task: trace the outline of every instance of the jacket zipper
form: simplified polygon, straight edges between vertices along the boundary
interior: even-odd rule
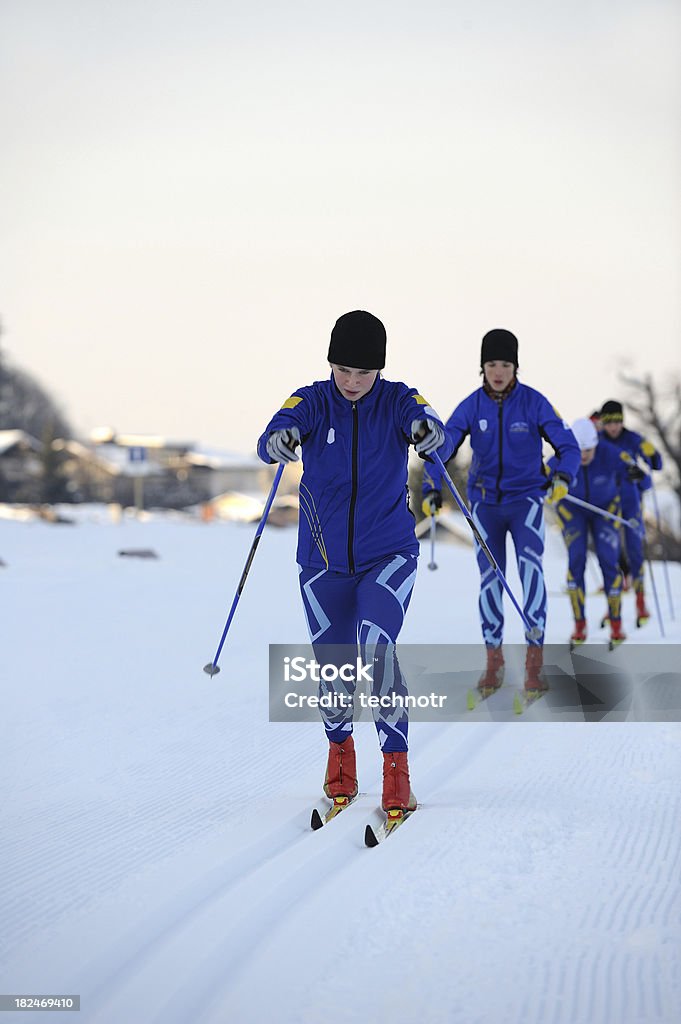
[[[352,440],[352,481],[350,502],[348,524],[348,564],[350,573],[354,574],[355,570],[353,541],[354,535],[355,509],[357,494],[357,467],[358,445],[358,413],[356,403],[352,404],[353,417]]]
[[[500,487],[503,469],[503,426],[502,422],[503,416],[503,402],[500,402],[498,408],[498,421],[499,443],[499,450],[498,471],[496,484],[497,494],[497,503],[500,503],[502,498]]]

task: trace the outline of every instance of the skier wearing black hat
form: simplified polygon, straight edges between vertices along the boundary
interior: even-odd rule
[[[558,519],[568,553],[568,591],[575,620],[575,629],[570,639],[571,647],[584,643],[587,637],[585,586],[585,574],[589,536],[593,538],[596,555],[603,575],[604,589],[607,596],[612,648],[626,640],[621,623],[621,605],[622,573],[619,568],[620,544],[620,531],[612,520],[601,515],[595,510],[602,509],[607,513],[619,515],[621,511],[620,493],[626,479],[636,468],[628,454],[617,451],[604,441],[599,444],[599,435],[592,418],[579,418],[571,426],[580,448],[581,465],[571,486],[571,495],[590,504],[590,509],[563,501],[557,504]],[[548,460],[548,469],[553,470],[559,467],[559,457],[554,456]]]
[[[564,498],[580,463],[580,450],[569,427],[543,395],[518,381],[518,341],[508,329],[494,329],[483,336],[481,351],[482,386],[459,404],[445,425],[456,452],[468,434],[473,452],[468,479],[468,493],[473,518],[503,574],[506,564],[506,535],[512,535],[522,587],[525,616],[540,635],[527,640],[525,686],[529,691],[546,688],[541,673],[543,640],[546,617],[546,593],[543,572],[544,530],[543,501],[556,502]],[[484,690],[501,685],[504,662],[502,650],[504,620],[501,585],[484,552],[478,547],[477,558],[481,576],[479,607],[483,635],[487,650],[487,668],[478,685]],[[424,512],[429,512],[441,502],[441,476],[436,467],[427,467],[423,484]],[[561,459],[560,469],[547,479],[542,460],[542,440],[548,441]]]
[[[379,372],[385,366],[386,332],[379,318],[358,309],[340,317],[333,328],[328,353],[331,378],[296,389],[270,421],[258,443],[258,454],[266,463],[298,460],[295,448],[301,444],[304,470],[300,484],[300,510],[297,557],[300,587],[308,627],[318,661],[330,662],[330,644],[335,650],[331,663],[355,661],[358,643],[363,664],[374,664],[372,695],[381,697],[406,696],[406,688],[394,650],[415,582],[419,545],[414,532],[415,519],[408,505],[407,464],[410,443],[422,457],[437,449],[442,458],[448,458],[452,447],[439,417],[414,387],[384,379]],[[408,718],[398,700],[397,711],[376,708],[375,720],[383,756],[383,808],[394,815],[415,809],[417,803],[411,791],[407,753]],[[323,790],[341,808],[358,793],[351,704],[332,710],[320,706],[330,747]],[[335,685],[322,681],[319,696],[333,696]]]
[[[636,598],[637,626],[642,625],[649,620],[649,612],[645,603],[644,558],[643,544],[645,534],[642,511],[642,494],[652,486],[651,479],[640,466],[637,473],[630,472],[622,487],[622,516],[627,519],[635,519],[638,523],[638,530],[626,530],[623,541]],[[652,443],[640,434],[625,427],[623,405],[619,401],[609,400],[604,403],[600,411],[603,438],[621,452],[626,452],[635,463],[640,458],[652,470],[662,469],[662,459]]]

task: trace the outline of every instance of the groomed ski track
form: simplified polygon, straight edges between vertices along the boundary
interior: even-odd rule
[[[265,536],[221,676],[212,682],[201,674],[250,534],[238,528],[209,529],[163,521],[114,528],[83,524],[57,542],[49,527],[11,524],[11,568],[7,623],[13,641],[5,703],[12,728],[5,743],[0,991],[80,993],[82,1010],[65,1016],[83,1022],[283,1022],[383,1019],[441,1024],[674,1024],[681,1014],[680,833],[681,726],[677,723],[559,723],[528,721],[413,725],[411,735],[412,776],[421,808],[391,841],[370,852],[363,846],[364,825],[379,820],[379,754],[372,724],[357,728],[360,798],[318,834],[308,830],[311,806],[320,806],[325,746],[320,726],[267,723],[266,643],[303,639],[295,599],[290,530]],[[470,638],[469,622],[453,623],[447,582],[475,583],[470,551],[438,549],[439,574],[420,573],[408,640]],[[156,547],[163,556],[155,566],[112,561],[121,537]],[[50,651],[27,659],[30,615],[49,624]],[[570,613],[554,600],[556,633]],[[226,566],[216,581],[212,564],[219,548]],[[35,1013],[8,1014],[7,1020],[44,1020]]]

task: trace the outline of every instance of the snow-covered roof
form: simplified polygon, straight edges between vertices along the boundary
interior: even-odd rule
[[[96,446],[94,450],[90,449],[90,455],[98,461],[104,464],[118,474],[141,476],[155,474],[162,472],[158,464],[147,460],[141,461],[131,461],[129,448],[107,443]]]
[[[122,453],[120,457],[126,463],[128,450],[133,447],[180,452],[190,465],[201,466],[215,470],[224,469],[248,469],[263,468],[263,464],[254,453],[238,452],[197,444],[193,441],[179,440],[153,434],[119,433],[110,428],[100,428],[92,433],[92,439],[96,444],[96,450],[105,454],[106,458],[118,462],[120,458],[112,453],[117,449]]]
[[[205,466],[212,469],[261,469],[265,466],[255,454],[246,454],[198,445],[191,448],[186,455],[187,462],[197,466]]]
[[[121,433],[117,433],[114,439],[116,444],[124,448],[137,447],[159,449],[167,449],[184,452],[193,449],[194,445],[194,441],[181,440],[173,439],[160,435],[130,433],[126,434]]]
[[[160,470],[157,464],[146,461],[131,462],[128,448],[119,447],[115,444],[100,444],[93,446],[77,441],[56,442],[58,450],[65,450],[77,457],[97,465],[113,475],[141,476],[145,475],[158,474]]]
[[[41,450],[43,446],[41,442],[23,430],[17,429],[0,430],[0,454],[7,452],[16,445],[22,443],[26,445],[36,452]]]

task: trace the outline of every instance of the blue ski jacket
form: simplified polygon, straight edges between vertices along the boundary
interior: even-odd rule
[[[628,459],[612,447],[603,443],[598,443],[593,460],[586,466],[580,465],[571,482],[569,493],[574,496],[606,510],[615,511],[619,503],[621,489],[626,478],[626,466]],[[558,456],[552,456],[548,461],[547,465],[552,472],[563,467]]]
[[[470,502],[494,504],[526,497],[540,497],[548,484],[542,457],[542,440],[548,441],[561,459],[561,472],[569,478],[575,474],[580,461],[579,447],[570,428],[541,393],[517,381],[512,390],[501,400],[494,398],[481,387],[462,401],[453,412],[445,426],[452,439],[454,454],[469,434],[473,455],[468,477],[468,495]],[[441,489],[441,474],[436,467],[428,465],[424,474],[423,493]]]
[[[274,430],[298,427],[301,437],[303,472],[300,484],[300,508],[297,559],[302,566],[325,568],[344,573],[355,573],[394,553],[419,553],[419,545],[414,532],[415,520],[408,503],[407,466],[412,421],[427,418],[444,424],[416,389],[378,377],[370,391],[355,403],[342,396],[332,377],[298,389],[286,401],[270,421],[258,442],[258,456],[266,463],[272,462],[266,450],[267,439]],[[445,440],[438,451],[443,459],[449,458],[452,443],[445,432]]]
[[[642,447],[645,439],[641,434],[624,427],[617,438],[611,438],[603,431],[599,436],[603,442],[622,452],[626,452],[634,462],[640,457],[651,469],[656,471],[662,469],[662,457],[656,450],[650,458],[643,452]],[[649,489],[652,485],[651,477],[647,476],[639,481],[631,481],[626,477],[622,486],[622,496],[625,506],[629,509],[641,501],[641,494]]]

